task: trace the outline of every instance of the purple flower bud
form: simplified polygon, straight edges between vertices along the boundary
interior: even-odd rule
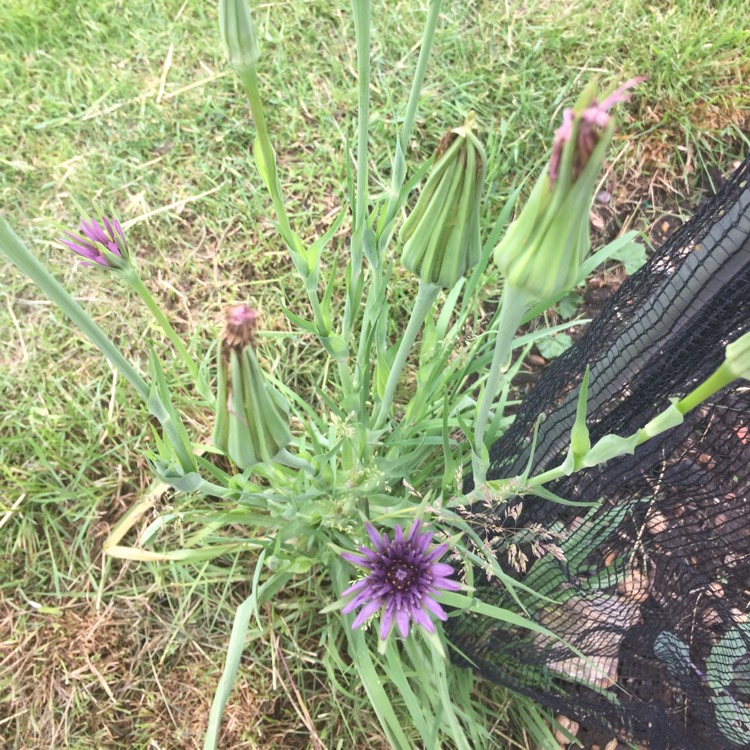
[[[123,231],[118,221],[114,217],[111,221],[106,217],[101,217],[104,228],[93,219],[88,222],[82,221],[79,226],[80,235],[65,231],[70,240],[62,239],[58,240],[71,250],[86,259],[82,264],[87,265],[95,264],[107,267],[116,267],[112,260],[101,250],[104,248],[114,255],[127,259],[126,243]]]
[[[599,140],[601,132],[609,125],[611,118],[609,110],[618,103],[629,101],[630,96],[629,89],[644,81],[645,77],[633,77],[599,102],[593,97],[587,102],[580,103],[575,109],[564,109],[562,124],[555,133],[549,167],[550,188],[552,188],[558,176],[565,145],[575,137],[576,147],[571,175],[573,182],[585,167]],[[586,95],[588,91],[593,93],[594,89],[587,89]]]
[[[355,583],[342,593],[344,597],[354,595],[341,611],[346,614],[361,608],[351,627],[358,628],[371,616],[381,610],[380,639],[385,640],[395,623],[401,635],[407,638],[411,620],[429,632],[434,632],[435,628],[431,614],[442,620],[448,619],[446,613],[434,598],[442,591],[457,591],[461,586],[449,577],[455,573],[450,565],[437,561],[447,550],[447,544],[442,544],[430,549],[432,533],[420,531],[420,521],[415,521],[406,535],[401,527],[396,527],[391,540],[386,533],[381,535],[370,523],[365,526],[374,548],[360,547],[358,553],[342,553],[344,559],[369,571],[368,575]]]

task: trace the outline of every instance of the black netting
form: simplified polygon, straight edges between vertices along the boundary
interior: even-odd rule
[[[748,498],[750,447],[750,384],[741,380],[694,411],[680,427],[642,445],[634,454],[556,482],[548,488],[564,499],[598,503],[593,509],[568,506],[529,496],[495,504],[490,496],[465,511],[508,574],[554,601],[546,602],[518,588],[516,594],[535,620],[571,643],[577,652],[550,638],[470,615],[451,620],[450,638],[483,675],[522,692],[578,721],[600,742],[616,735],[654,750],[712,750],[750,748],[750,505]],[[526,467],[535,419],[544,414],[533,459],[535,473],[558,465],[564,458],[585,365],[591,366],[588,415],[592,441],[610,432],[628,436],[710,374],[723,360],[725,346],[750,328],[750,158],[713,199],[622,286],[578,344],[546,369],[507,434],[492,447],[490,479],[516,476]],[[479,596],[487,602],[519,611],[509,589],[481,574]]]

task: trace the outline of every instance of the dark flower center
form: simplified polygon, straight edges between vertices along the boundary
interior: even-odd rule
[[[403,592],[409,590],[414,584],[418,576],[419,572],[415,566],[402,562],[398,562],[393,565],[386,571],[385,576],[386,581],[394,587],[398,591]]]

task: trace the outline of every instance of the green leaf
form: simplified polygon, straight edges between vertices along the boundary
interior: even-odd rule
[[[539,352],[545,359],[550,360],[554,359],[567,350],[573,344],[572,339],[568,333],[558,333],[548,337],[540,339],[536,345]]]
[[[622,263],[628,275],[632,275],[647,261],[646,246],[639,242],[631,241],[620,246],[609,258]]]

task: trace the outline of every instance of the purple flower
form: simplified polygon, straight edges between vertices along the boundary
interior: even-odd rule
[[[357,628],[378,611],[383,610],[380,627],[380,638],[385,641],[395,621],[402,636],[408,637],[410,619],[430,632],[436,630],[429,613],[444,621],[448,616],[434,598],[441,591],[459,591],[460,585],[449,578],[454,572],[451,566],[437,561],[448,549],[448,544],[441,544],[429,550],[432,532],[420,532],[420,521],[415,521],[405,537],[401,527],[396,527],[391,541],[386,534],[381,534],[369,523],[364,525],[375,548],[359,547],[359,554],[343,553],[342,558],[369,571],[368,575],[343,592],[344,597],[354,594],[354,598],[343,607],[342,612],[346,615],[361,606],[352,628]]]
[[[73,240],[60,239],[60,242],[87,260],[99,265],[110,267],[114,264],[102,251],[100,244],[116,256],[125,257],[125,236],[119,223],[114,217],[111,221],[103,216],[102,221],[104,228],[93,219],[87,224],[84,220],[79,224],[80,236],[69,231],[64,232]],[[84,261],[84,265],[91,265],[91,263]]]

